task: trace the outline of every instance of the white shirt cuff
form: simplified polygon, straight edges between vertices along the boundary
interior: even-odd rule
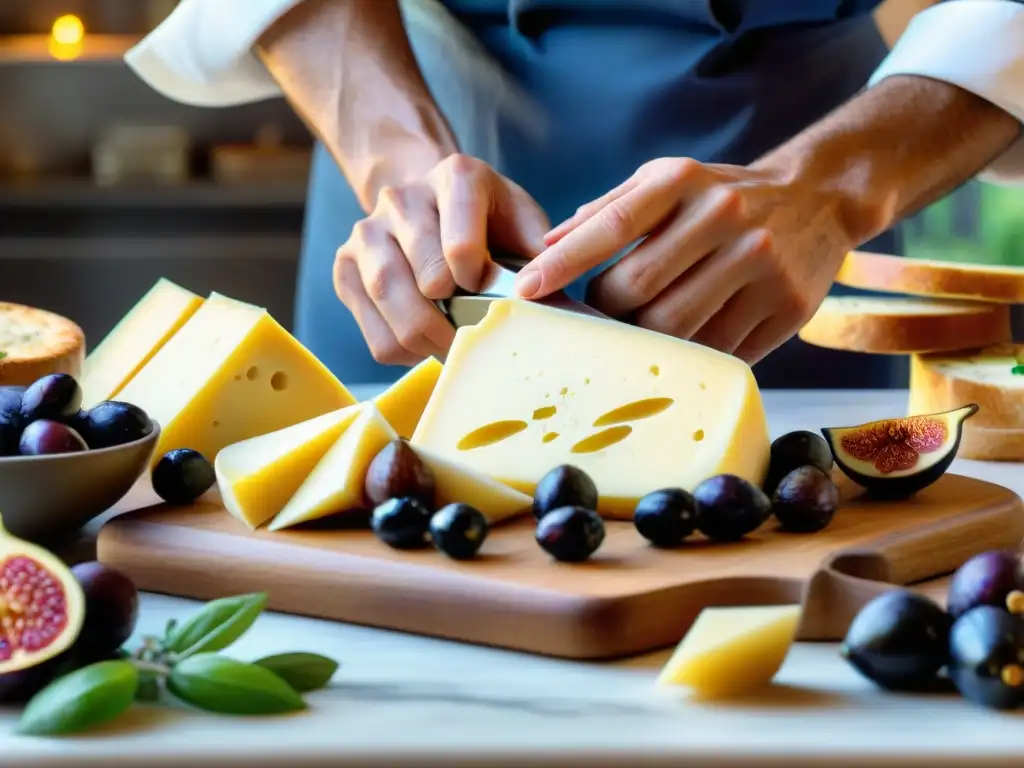
[[[903,35],[869,81],[869,87],[892,75],[916,75],[950,83],[979,96],[999,107],[1024,123],[1024,4],[1008,0],[949,0],[916,15]],[[1024,139],[1020,139],[978,176],[985,181],[1013,186],[1024,186]]]
[[[173,100],[197,106],[228,106],[257,101],[281,95],[279,88],[252,50],[259,37],[278,19],[303,0],[183,0],[161,24],[126,54],[125,60],[131,69],[152,88]]]

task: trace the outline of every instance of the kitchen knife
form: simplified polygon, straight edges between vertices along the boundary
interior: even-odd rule
[[[434,302],[456,328],[477,324],[485,315],[490,304],[496,299],[514,296],[512,288],[514,276],[528,263],[529,259],[492,248],[491,255],[492,260],[501,270],[497,279],[488,291],[478,294],[467,292],[460,289],[450,298]],[[564,291],[557,291],[549,295],[534,301],[539,304],[578,313],[607,319],[607,316],[583,303],[570,298]]]

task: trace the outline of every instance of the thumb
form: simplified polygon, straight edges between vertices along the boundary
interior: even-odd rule
[[[551,228],[549,218],[540,206],[523,188],[511,181],[505,180],[506,194],[496,195],[491,224],[488,229],[489,240],[496,246],[500,246],[516,255],[532,259],[545,249],[544,236]]]

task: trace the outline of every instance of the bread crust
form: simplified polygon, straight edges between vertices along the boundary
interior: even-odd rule
[[[812,345],[847,351],[880,354],[899,354],[952,351],[989,346],[1009,341],[1011,337],[1010,307],[1006,305],[973,303],[943,302],[951,307],[949,313],[912,314],[874,310],[861,312],[837,311],[851,301],[866,301],[859,297],[829,297],[798,334],[800,339]],[[917,299],[907,299],[908,302],[922,303]],[[901,301],[894,298],[886,302]]]
[[[964,299],[1009,304],[1024,303],[1024,269],[1016,270],[996,269],[970,269],[954,263],[946,264],[895,256],[854,251],[846,256],[835,279],[840,284],[861,289],[930,297]]]
[[[911,414],[950,410],[972,402],[979,405],[979,411],[970,420],[971,426],[1003,430],[1024,430],[1024,386],[1017,388],[1004,387],[994,382],[979,381],[948,375],[938,368],[936,363],[984,357],[1007,357],[1024,356],[1024,345],[1004,344],[984,349],[966,351],[953,355],[915,355],[911,357],[909,385]]]
[[[964,423],[960,445],[956,456],[960,458],[984,461],[1008,461],[1019,462],[1024,461],[1024,430],[1000,430],[974,426],[969,421]]]
[[[65,373],[78,378],[81,374],[85,353],[85,338],[82,329],[69,319],[48,311],[17,304],[0,302],[0,352],[4,353],[0,361],[0,385],[16,385],[27,386],[43,376],[54,373]]]

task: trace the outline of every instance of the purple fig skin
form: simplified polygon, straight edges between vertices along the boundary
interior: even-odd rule
[[[118,649],[130,638],[137,624],[139,605],[138,592],[128,577],[119,571],[96,561],[75,564],[71,571],[82,587],[86,600],[85,618],[81,632],[76,642],[76,649],[80,655],[92,659],[104,658]]]
[[[976,555],[965,562],[953,575],[948,592],[947,611],[954,619],[981,604],[1007,609],[1007,596],[1016,591],[1024,591],[1024,569],[1019,554],[1008,551],[993,550]]]

